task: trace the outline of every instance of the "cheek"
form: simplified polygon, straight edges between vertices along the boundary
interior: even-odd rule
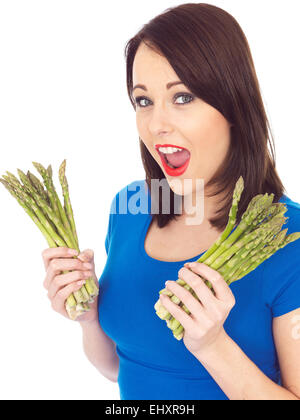
[[[141,140],[141,142],[145,147],[154,160],[159,164],[160,163],[160,159],[159,158],[156,154],[156,153],[155,149],[154,151],[151,142],[150,138],[149,140],[149,135],[147,138],[147,134],[139,131],[139,136]]]
[[[145,118],[144,118],[139,114],[137,112],[136,119],[136,125],[139,136],[142,140],[143,142],[146,146],[150,146],[151,140],[149,133],[149,132],[147,129],[147,125],[145,122]]]
[[[210,166],[214,162],[213,166],[220,164],[225,158],[230,145],[230,126],[226,119],[216,110],[210,106],[211,109],[206,112],[198,121],[197,126],[194,126],[193,133],[194,131],[194,137],[193,135],[195,149],[197,150],[197,157],[202,160],[205,159]]]
[[[140,135],[141,137],[142,128],[143,130],[143,125],[141,121],[141,119],[138,113],[136,113],[136,125],[138,132]]]

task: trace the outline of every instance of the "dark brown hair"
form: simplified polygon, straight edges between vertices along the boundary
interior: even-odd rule
[[[213,5],[202,3],[187,3],[166,10],[141,28],[137,34],[126,43],[125,50],[128,95],[134,108],[132,70],[135,54],[141,42],[165,57],[180,79],[192,93],[219,111],[232,125],[230,147],[223,165],[206,185],[205,189],[214,187],[212,196],[225,192],[225,199],[216,211],[217,216],[210,220],[211,225],[222,231],[226,225],[232,201],[232,193],[239,177],[244,176],[245,188],[240,202],[237,220],[238,223],[249,202],[255,195],[263,193],[275,193],[274,202],[278,202],[285,190],[275,168],[275,147],[272,133],[264,106],[250,49],[246,37],[237,21],[227,12]],[[164,173],[147,149],[143,142],[139,139],[143,165],[146,173],[146,181],[151,193],[151,179],[165,179]],[[167,225],[169,221],[176,217],[174,210],[174,193],[170,189],[171,203],[171,214],[161,214],[161,194],[150,199],[159,201],[160,214],[152,215],[160,228]]]

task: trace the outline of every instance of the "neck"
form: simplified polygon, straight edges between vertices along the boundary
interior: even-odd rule
[[[196,226],[211,227],[209,220],[210,219],[216,216],[216,212],[220,206],[220,201],[225,197],[220,195],[209,197],[206,195],[204,189],[199,191],[194,191],[190,194],[184,196],[182,206],[182,214],[180,217],[181,221],[187,225],[192,226]]]

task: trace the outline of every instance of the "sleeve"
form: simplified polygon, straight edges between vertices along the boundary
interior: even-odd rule
[[[276,317],[281,316],[296,309],[300,308],[300,274],[299,270],[295,271],[291,271],[285,278],[284,286],[282,287],[273,303],[272,308],[273,316]]]
[[[279,317],[296,309],[300,308],[300,255],[300,239],[294,243],[288,245],[283,249],[280,250],[268,260],[265,262],[263,274],[264,276],[264,292],[268,306],[271,308],[273,317]]]
[[[118,194],[116,194],[116,195],[113,199],[110,208],[109,216],[107,233],[105,239],[105,247],[106,253],[108,256],[109,251],[112,233],[115,224],[116,208],[117,198]]]

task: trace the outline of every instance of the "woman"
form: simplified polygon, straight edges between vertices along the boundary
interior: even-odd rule
[[[230,14],[212,5],[191,3],[172,8],[149,22],[126,45],[128,94],[135,110],[142,158],[147,180],[134,182],[122,189],[113,199],[105,243],[108,259],[100,280],[100,297],[89,312],[78,319],[82,329],[85,354],[106,378],[119,383],[121,399],[231,400],[300,400],[299,328],[300,312],[300,297],[299,240],[278,252],[241,280],[228,286],[218,272],[196,261],[219,237],[226,224],[236,181],[242,175],[245,182],[245,189],[239,206],[238,221],[253,196],[262,193],[274,193],[275,201],[286,202],[289,232],[300,231],[300,206],[283,194],[284,188],[275,168],[274,153],[269,139],[268,124],[248,43],[239,25]],[[47,272],[45,286],[54,309],[66,317],[64,302],[70,293],[80,288],[87,277],[93,275],[97,283],[92,250],[86,250],[75,260],[70,257],[76,254],[66,248],[46,249],[43,256]],[[183,340],[178,342],[155,313],[153,307],[164,284],[169,279],[166,285],[190,310],[189,316],[167,297],[161,296],[161,302],[185,329]],[[165,181],[171,194],[170,211],[163,211],[167,196],[151,189],[154,180]],[[199,301],[174,281],[179,277],[194,289]],[[173,199],[182,197],[184,208],[178,213]],[[198,187],[197,180],[204,180],[204,201],[197,201],[203,189]],[[211,293],[199,276],[211,282],[217,295]],[[203,216],[200,223],[191,222],[193,211]],[[132,211],[117,211],[124,201]],[[137,211],[146,204],[148,211]],[[59,274],[65,270],[74,270],[68,274]]]

